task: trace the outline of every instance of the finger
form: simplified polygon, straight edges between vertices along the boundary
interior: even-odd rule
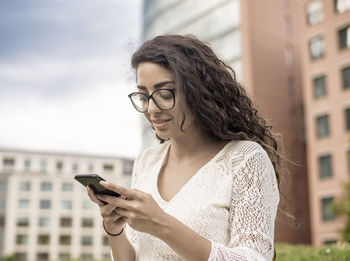
[[[103,206],[107,204],[106,203],[102,201],[97,198],[95,193],[94,193],[92,189],[88,188],[90,187],[88,185],[87,188],[88,195],[92,201],[99,205],[99,206]]]
[[[100,181],[100,184],[106,188],[118,193],[124,196],[129,199],[135,199],[139,198],[139,191],[138,191],[131,189],[118,185],[108,182],[104,181]]]
[[[122,208],[127,209],[131,208],[131,202],[130,202],[125,199],[119,197],[111,196],[103,194],[95,194],[97,198],[101,201],[105,202],[110,205],[114,206],[114,208],[119,207],[117,208]]]
[[[120,216],[126,217],[126,219],[129,215],[130,213],[131,212],[125,209],[119,208],[117,208],[113,211]]]
[[[101,212],[100,210],[102,216],[105,217],[105,216],[114,215],[114,213],[118,213],[114,211],[118,208],[110,204],[106,204],[106,205],[99,207],[101,208]]]

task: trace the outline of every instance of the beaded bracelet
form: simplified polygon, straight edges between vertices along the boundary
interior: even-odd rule
[[[111,236],[118,236],[122,234],[124,230],[124,228],[122,228],[122,229],[119,233],[115,234],[113,234],[107,231],[103,220],[103,227],[106,233]]]

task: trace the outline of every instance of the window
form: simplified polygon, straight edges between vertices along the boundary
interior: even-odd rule
[[[315,78],[314,78],[313,82],[314,90],[314,97],[317,98],[321,97],[326,95],[326,77],[323,75]]]
[[[0,191],[6,191],[7,189],[7,182],[5,180],[1,180],[3,181],[0,181]]]
[[[90,200],[83,200],[82,204],[82,208],[85,209],[92,209],[94,207],[94,203]]]
[[[332,245],[337,243],[337,240],[335,239],[326,239],[328,240],[324,240],[323,243],[325,245]]]
[[[350,0],[335,0],[335,8],[338,13],[342,13],[348,10],[350,10]]]
[[[70,245],[71,243],[71,236],[67,235],[61,235],[59,239],[60,246],[61,245]]]
[[[350,108],[347,108],[347,110],[346,108],[344,112],[345,116],[345,122],[346,130],[349,131],[350,129]]]
[[[0,227],[4,227],[5,223],[5,217],[4,216],[0,216]]]
[[[42,173],[46,173],[47,171],[47,165],[46,161],[42,160],[40,163],[40,172]]]
[[[81,260],[87,260],[92,261],[93,259],[93,254],[89,253],[85,253],[81,255]]]
[[[22,227],[28,227],[29,225],[29,218],[27,217],[18,217],[17,220],[17,226]]]
[[[39,227],[49,227],[50,225],[50,219],[47,217],[40,217],[39,220]]]
[[[82,221],[82,227],[93,227],[94,221],[92,218],[83,218]]]
[[[332,197],[326,197],[328,198],[324,198],[321,200],[322,204],[322,219],[323,221],[327,221],[334,220],[335,218],[334,205],[333,207],[334,198]]]
[[[102,245],[104,246],[108,246],[109,244],[108,237],[107,236],[103,236],[102,239]]]
[[[285,49],[285,62],[287,67],[292,67],[294,62],[294,57],[293,50],[291,46],[287,46]]]
[[[104,253],[103,256],[103,260],[106,261],[112,261],[111,256],[111,254],[109,253]]]
[[[27,259],[27,253],[23,252],[16,252],[15,255],[15,260],[20,261],[26,261]]]
[[[103,166],[103,170],[106,172],[112,172],[114,170],[114,166],[111,164],[104,164]]]
[[[133,162],[134,164],[133,160],[129,160],[125,159],[123,161],[123,174],[126,175],[130,175],[132,174],[133,166]]]
[[[20,234],[16,236],[16,244],[21,245],[26,245],[28,242],[28,237],[29,236]]]
[[[49,235],[38,235],[38,244],[41,245],[48,245],[50,243],[50,239]]]
[[[49,254],[47,253],[38,253],[37,256],[37,260],[49,260]]]
[[[61,204],[62,209],[68,210],[72,209],[72,201],[70,200],[63,200],[62,199]]]
[[[43,191],[52,191],[52,183],[50,182],[41,182],[40,187],[42,192]]]
[[[51,207],[51,201],[49,200],[40,200],[40,209],[50,209]]]
[[[325,155],[320,157],[319,158],[319,172],[320,178],[324,178],[331,177],[332,175],[332,164],[331,155]]]
[[[345,49],[350,47],[350,25],[347,25],[347,26],[339,30],[338,33],[339,48],[341,49]]]
[[[57,161],[59,162],[56,162],[56,169],[58,173],[61,173],[63,169],[63,163],[61,161]]]
[[[75,162],[72,166],[72,168],[73,172],[77,172],[78,170],[78,164],[76,163]]]
[[[6,200],[4,199],[0,199],[0,209],[5,209],[6,207]]]
[[[69,182],[66,182],[62,183],[62,191],[73,191],[73,183]]]
[[[292,34],[292,26],[290,17],[285,17],[284,20],[284,29],[286,37],[290,37]]]
[[[311,58],[314,60],[321,58],[324,56],[324,41],[322,36],[316,36],[310,40],[310,50]]]
[[[328,136],[330,132],[329,132],[328,115],[324,115],[316,118],[317,133],[317,137],[323,137]]]
[[[25,182],[21,182],[19,185],[20,192],[21,191],[30,191],[31,187],[31,186],[30,182],[26,181]]]
[[[89,172],[93,172],[94,171],[94,167],[93,164],[89,164],[88,169]]]
[[[59,260],[70,260],[71,256],[70,257],[70,253],[59,253]]]
[[[71,227],[72,225],[72,218],[66,217],[64,217],[60,219],[60,226],[63,227]]]
[[[29,200],[25,199],[20,199],[18,205],[19,203],[19,209],[28,209],[29,207]]]
[[[350,88],[350,66],[348,67],[346,67],[342,69],[342,74],[343,88],[345,89]]]
[[[324,18],[323,11],[322,1],[320,0],[316,0],[308,2],[306,8],[307,14],[307,18],[308,24],[313,25],[320,23],[323,19]]]
[[[81,239],[81,245],[85,246],[89,246],[92,245],[93,241],[91,236],[82,236]]]
[[[29,172],[31,167],[31,161],[28,159],[27,158],[24,162],[24,170],[27,172]]]
[[[15,164],[15,160],[12,158],[4,158],[3,160],[3,164],[4,168],[8,170],[9,169],[13,169],[13,168]]]

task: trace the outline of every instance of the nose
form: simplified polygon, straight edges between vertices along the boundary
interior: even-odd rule
[[[149,99],[148,108],[148,110],[147,110],[149,114],[157,112],[160,112],[160,110],[154,102],[153,99]]]

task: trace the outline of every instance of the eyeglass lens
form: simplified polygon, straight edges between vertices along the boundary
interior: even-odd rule
[[[160,89],[160,90],[155,91],[152,96],[157,106],[161,109],[171,109],[174,105],[174,98],[173,93],[169,90]],[[134,105],[136,106],[137,110],[142,111],[144,112],[148,110],[149,99],[148,98],[145,94],[141,93],[135,93],[135,94],[131,96]]]

